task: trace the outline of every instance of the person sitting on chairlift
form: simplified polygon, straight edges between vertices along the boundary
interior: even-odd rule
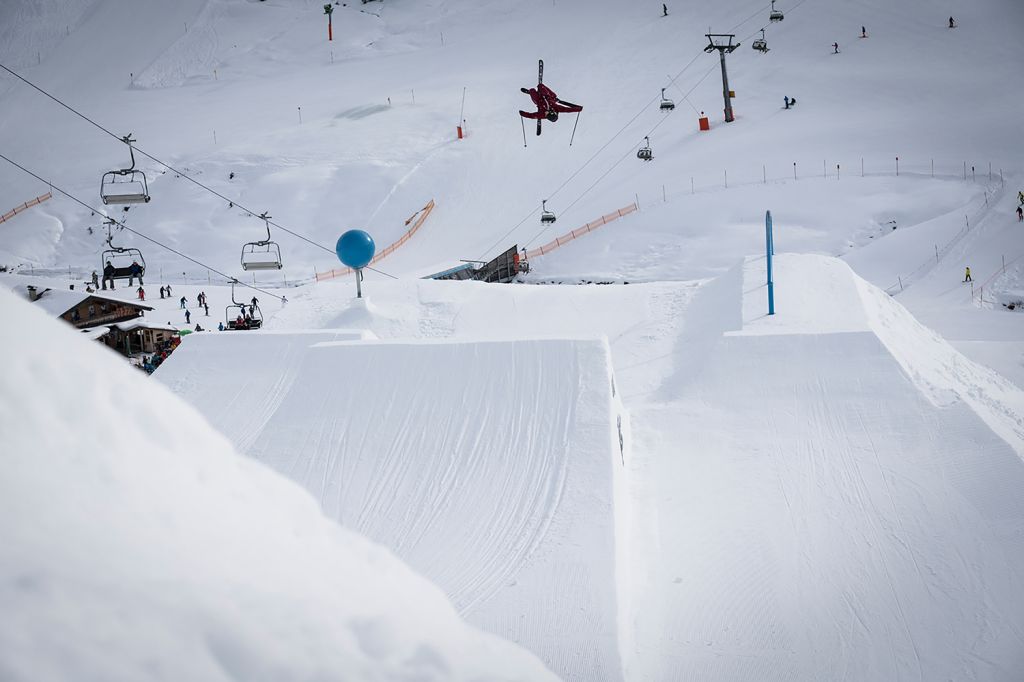
[[[129,286],[133,286],[133,278],[138,277],[140,284],[140,286],[144,284],[142,277],[142,268],[136,260],[133,260],[131,265],[129,268]]]
[[[107,282],[109,279],[111,291],[115,289],[114,282],[114,277],[115,269],[111,262],[108,260],[103,270],[103,284],[102,289],[107,290]]]

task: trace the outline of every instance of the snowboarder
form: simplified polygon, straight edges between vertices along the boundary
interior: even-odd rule
[[[663,3],[663,17],[668,15],[667,6],[667,5]]]
[[[182,309],[186,309],[186,300],[185,296],[182,296],[180,300],[180,308]]]
[[[949,26],[947,26],[951,29],[956,27],[956,25],[953,17],[951,15],[949,18]]]
[[[838,54],[839,52],[839,47],[837,42],[836,41],[833,45],[834,50],[834,54]]]
[[[108,260],[103,270],[103,284],[102,289],[107,290],[107,282],[109,279],[111,291],[115,289],[114,280],[115,268],[109,260]]]
[[[170,284],[168,284],[167,286],[166,284],[166,289],[167,297],[170,298],[172,293]]]
[[[965,277],[964,282],[970,282],[972,281],[970,268],[969,266],[965,268]]]
[[[145,299],[145,291],[144,289],[141,285],[137,290],[137,295],[139,299],[140,300],[144,301]]]
[[[281,300],[282,307],[286,305],[288,301],[286,297],[287,296],[282,295]]]
[[[159,290],[161,300],[165,298],[165,287],[161,286]]]
[[[185,316],[186,324],[190,323],[190,319],[191,315],[190,316],[190,311],[186,309],[185,314]]]
[[[866,27],[864,26],[862,26],[862,33],[860,37],[862,38],[866,38],[867,36],[866,31]]]
[[[205,316],[209,316],[209,308],[205,301],[205,297],[203,306],[205,311]]]
[[[1016,210],[1019,222],[1024,221],[1024,208],[1021,207],[1023,206],[1018,206]]]
[[[1024,191],[1019,191],[1018,194],[1018,200],[1020,204],[1024,205]]]
[[[94,290],[99,288],[99,284],[98,275],[96,271],[92,271],[91,278],[91,285]]]
[[[541,135],[541,122],[544,118],[552,122],[557,121],[559,113],[578,113],[582,111],[582,106],[558,99],[556,93],[543,84],[543,61],[539,60],[538,83],[536,88],[521,88],[521,92],[528,94],[537,108],[536,112],[519,111],[521,117],[537,120],[537,135]]]
[[[197,332],[201,332],[205,330],[201,327],[201,324],[197,323],[195,327],[195,331]]]
[[[142,268],[137,261],[133,260],[131,265],[129,268],[129,287],[133,285],[133,278],[138,277],[140,284],[140,286],[144,284],[142,277],[143,272]]]
[[[788,96],[784,96],[784,108],[788,110],[790,107],[790,100]]]

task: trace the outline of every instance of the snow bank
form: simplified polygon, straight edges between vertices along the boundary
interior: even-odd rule
[[[0,430],[4,435],[0,491],[0,678],[5,680],[140,679],[217,680],[357,679],[362,680],[555,679],[535,658],[511,645],[463,625],[441,592],[410,571],[387,551],[323,518],[311,497],[263,467],[239,456],[195,411],[109,353],[2,290],[0,302],[7,323],[0,332]]]
[[[558,339],[509,341],[373,342],[335,340],[333,332],[284,334],[213,334],[190,336],[154,376],[200,410],[244,452],[300,483],[320,501],[326,515],[386,546],[442,587],[468,622],[523,644],[566,679],[619,680],[616,584],[616,543],[613,507],[615,472],[622,464],[608,347],[603,341]],[[262,369],[272,357],[274,372]]]

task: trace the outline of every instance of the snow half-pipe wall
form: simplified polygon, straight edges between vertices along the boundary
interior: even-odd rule
[[[467,343],[393,343],[340,340],[334,331],[303,334],[199,334],[187,339],[156,376],[199,409],[243,451],[303,485],[320,500],[325,514],[385,545],[442,588],[469,622],[528,647],[563,679],[621,680],[618,647],[613,499],[622,459],[607,343],[597,340],[543,340]],[[280,372],[250,372],[273,357]]]

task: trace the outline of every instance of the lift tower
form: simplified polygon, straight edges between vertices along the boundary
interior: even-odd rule
[[[731,101],[725,58],[726,53],[731,53],[740,46],[740,43],[733,43],[736,34],[709,34],[706,34],[709,40],[709,45],[704,48],[704,51],[710,53],[716,50],[720,53],[725,109],[725,122],[732,122],[734,118]]]

